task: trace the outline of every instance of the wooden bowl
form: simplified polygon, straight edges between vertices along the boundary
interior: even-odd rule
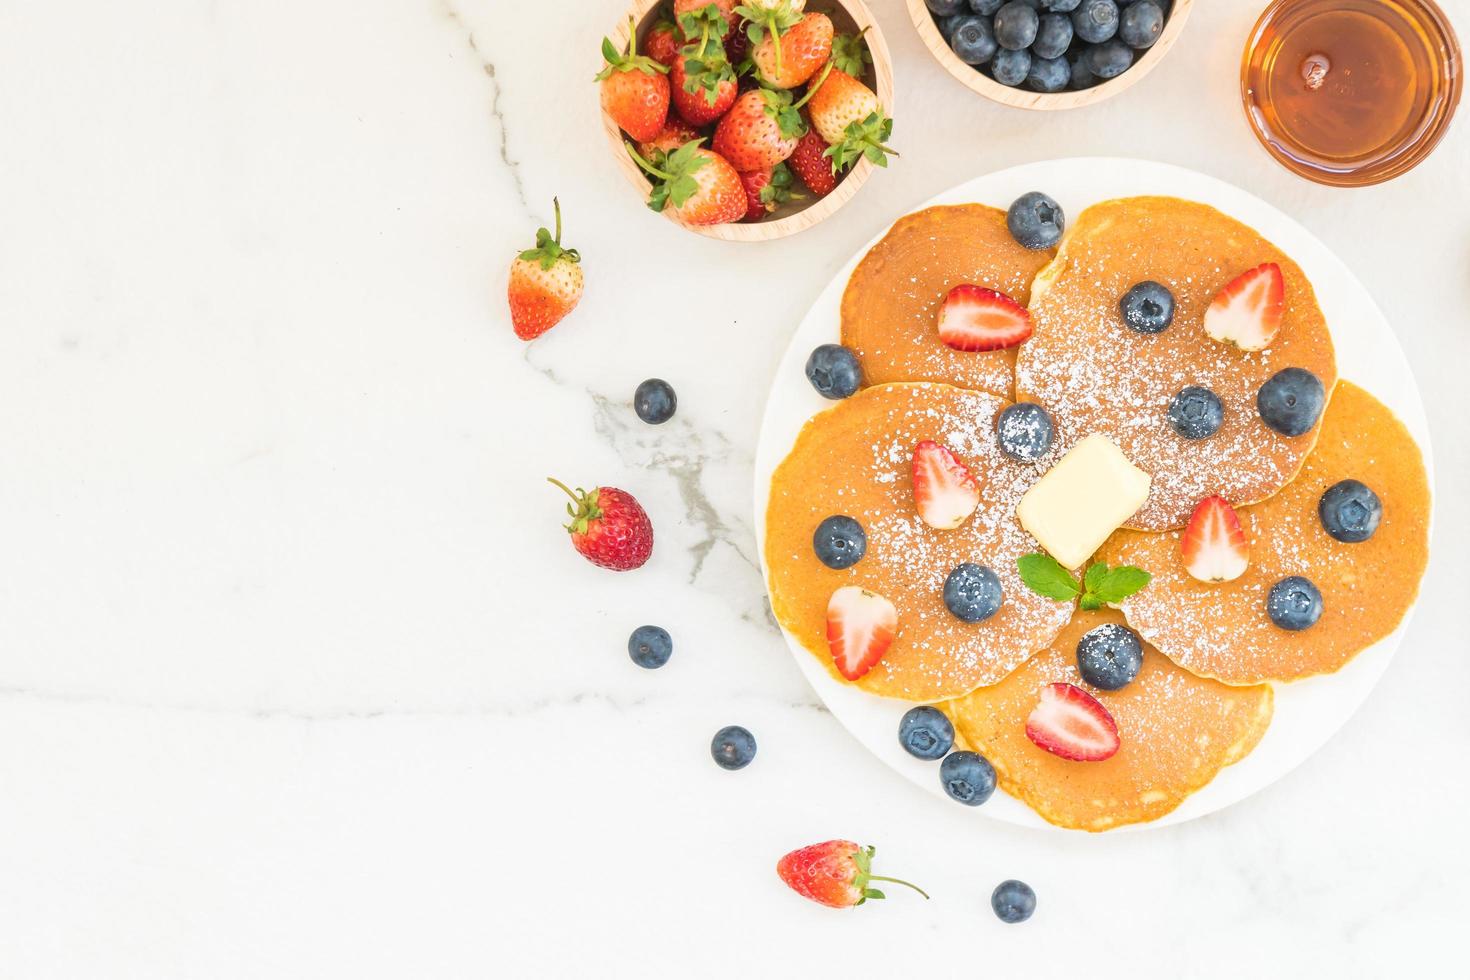
[[[956,78],[972,90],[994,101],[1017,108],[1039,110],[1059,110],[1076,108],[1101,102],[1122,92],[1142,79],[1166,54],[1182,31],[1195,0],[1173,0],[1162,34],[1153,46],[1149,48],[1121,75],[1087,89],[1052,93],[1043,93],[1002,85],[960,59],[951,49],[941,34],[924,0],[907,0],[910,16],[923,42],[936,59]]]
[[[816,225],[850,200],[876,168],[865,158],[858,161],[841,177],[834,190],[823,198],[809,196],[786,203],[762,221],[750,223],[738,222],[705,226],[686,225],[664,212],[668,219],[702,236],[731,241],[768,241],[792,235]],[[833,20],[837,33],[850,34],[862,30],[873,62],[862,80],[875,92],[887,115],[894,114],[894,95],[891,57],[880,28],[863,0],[808,0],[807,11],[825,13]],[[607,114],[603,113],[604,130],[616,161],[643,200],[647,198],[653,186],[627,152],[624,143],[628,138]],[[640,45],[666,0],[634,0],[629,12],[637,26]],[[626,15],[609,35],[618,50],[624,50],[628,40],[628,19]]]

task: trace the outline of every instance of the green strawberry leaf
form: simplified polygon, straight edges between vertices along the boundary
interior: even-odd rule
[[[860,78],[866,73],[866,66],[873,61],[861,34],[855,35],[839,35],[834,38],[832,46],[832,58],[837,69],[856,78]]]
[[[1069,601],[1077,597],[1081,589],[1073,575],[1051,556],[1043,553],[1034,553],[1018,557],[1018,569],[1023,582],[1028,588],[1040,595],[1059,601]]]

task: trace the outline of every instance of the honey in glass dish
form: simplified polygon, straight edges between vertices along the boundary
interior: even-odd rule
[[[1249,123],[1265,147],[1280,162],[1297,174],[1322,183],[1344,186],[1370,185],[1401,175],[1425,158],[1444,135],[1460,96],[1462,65],[1458,42],[1445,14],[1430,0],[1274,0],[1261,15],[1247,42],[1242,71],[1242,95]]]

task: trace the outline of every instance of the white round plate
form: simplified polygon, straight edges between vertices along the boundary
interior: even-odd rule
[[[1112,198],[1141,195],[1170,195],[1206,203],[1253,227],[1298,262],[1314,286],[1335,343],[1340,376],[1366,388],[1393,409],[1419,443],[1432,485],[1433,471],[1427,423],[1417,388],[1394,333],[1367,291],[1334,254],[1302,226],[1262,200],[1217,179],[1171,165],[1121,158],[1072,158],[1030,164],[975,178],[936,197],[923,206],[977,202],[1003,208],[1026,191],[1042,190],[1054,197],[1068,215],[1076,216],[1088,205]],[[1335,674],[1276,686],[1275,718],[1258,747],[1165,817],[1135,829],[1180,823],[1226,807],[1273,783],[1315,752],[1353,715],[1388,665],[1408,624],[1408,615],[1395,633],[1367,650]],[[755,524],[764,573],[764,529],[770,481],[775,468],[790,450],[803,423],[832,404],[815,393],[804,376],[804,360],[819,343],[838,342],[840,298],[852,270],[877,237],[854,256],[824,290],[797,329],[779,367],[767,403],[755,463]],[[951,807],[939,783],[936,763],[916,760],[901,749],[895,732],[908,703],[869,694],[834,679],[816,658],[787,633],[786,640],[803,673],[836,718],[878,758]],[[975,812],[1020,825],[1052,828],[1026,806],[1000,791]]]

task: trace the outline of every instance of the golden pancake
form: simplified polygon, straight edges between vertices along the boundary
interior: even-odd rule
[[[1221,768],[1241,759],[1255,747],[1269,724],[1274,703],[1270,686],[1232,687],[1188,674],[1145,643],[1142,667],[1133,681],[1114,693],[1088,687],[1076,669],[1076,645],[1086,631],[1107,622],[1122,623],[1122,616],[1111,610],[1079,612],[1053,642],[1000,683],[938,706],[954,721],[959,746],[982,753],[994,766],[1002,789],[1033,807],[1048,822],[1066,828],[1093,831],[1157,819],[1176,808],[1187,796],[1207,784]],[[1108,760],[1089,762],[1069,761],[1035,746],[1024,731],[1042,687],[1059,681],[1074,684],[1094,695],[1115,719],[1121,740],[1119,751]]]
[[[1362,650],[1394,631],[1414,601],[1427,563],[1430,492],[1419,447],[1391,411],[1370,394],[1344,380],[1332,396],[1317,445],[1298,478],[1270,500],[1237,511],[1250,543],[1249,567],[1238,580],[1215,584],[1199,582],[1187,575],[1179,556],[1179,533],[1153,534],[1119,531],[1098,552],[1103,561],[1135,564],[1154,574],[1149,586],[1121,604],[1130,624],[1178,664],[1199,675],[1235,684],[1291,679],[1336,671]],[[1379,496],[1384,514],[1373,537],[1359,543],[1341,543],[1324,532],[1318,514],[1319,499],[1326,489],[1346,477],[1362,481]],[[1306,576],[1322,592],[1324,608],[1320,620],[1299,633],[1275,627],[1265,611],[1266,597],[1272,585],[1288,575]]]
[[[846,286],[841,305],[841,342],[861,357],[865,383],[933,381],[1011,396],[1015,350],[967,353],[951,349],[938,339],[937,312],[948,291],[959,283],[971,283],[1002,292],[1024,306],[1029,301],[1031,281],[1051,259],[1055,250],[1030,251],[1017,244],[1007,230],[1004,211],[978,204],[932,207],[900,218],[859,263]]]
[[[898,608],[897,637],[881,661],[856,684],[873,693],[912,700],[933,700],[961,695],[981,684],[994,684],[1051,640],[1067,621],[1074,606],[1037,596],[1020,582],[1016,559],[1039,548],[1015,519],[1016,503],[1037,477],[1037,467],[1012,461],[999,453],[993,419],[1009,403],[994,395],[938,384],[873,386],[809,420],[773,476],[766,522],[765,555],[771,604],[778,621],[837,676],[825,637],[828,599],[839,587],[857,585],[885,596]],[[973,473],[982,497],[977,511],[955,530],[936,530],[921,521],[915,509],[912,485],[912,450],[923,439],[945,444]],[[949,612],[941,595],[948,572],[965,561],[989,566],[1001,580],[1004,596],[1000,610],[982,623],[964,623]],[[833,570],[817,560],[811,538],[820,521],[838,513],[855,518],[866,529],[866,555],[850,569]]]
[[[1276,433],[1260,420],[1255,403],[1258,388],[1271,375],[1289,366],[1308,369],[1331,391],[1336,379],[1333,345],[1310,283],[1292,260],[1250,228],[1205,205],[1168,197],[1138,197],[1103,202],[1085,210],[1066,234],[1055,262],[1037,278],[1030,307],[1036,333],[1020,347],[1016,365],[1016,398],[1042,403],[1055,418],[1058,454],[1091,433],[1104,433],[1153,478],[1150,496],[1127,526],[1150,531],[1183,526],[1199,499],[1215,493],[1242,504],[1268,498],[1295,477],[1316,439],[1317,429],[1292,439]],[[1202,328],[1204,312],[1218,291],[1240,274],[1267,261],[1279,264],[1285,281],[1285,307],[1279,332],[1266,350],[1247,352],[1211,339]],[[1165,414],[1173,397],[1189,384],[1206,387],[1220,397],[1225,409],[1221,430],[1206,440],[1186,440],[1172,429]],[[1123,325],[1118,300],[1130,287],[1143,280],[1160,281],[1172,291],[1176,304],[1172,325],[1158,334],[1137,333]]]

